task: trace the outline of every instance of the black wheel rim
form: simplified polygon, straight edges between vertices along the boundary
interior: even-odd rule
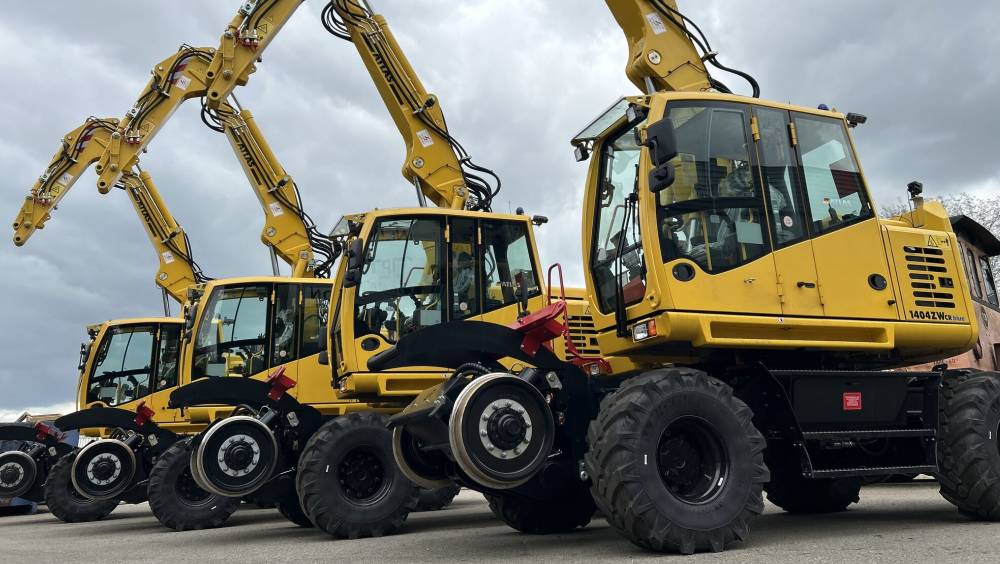
[[[686,416],[674,420],[664,430],[657,445],[657,460],[659,475],[664,485],[673,496],[684,503],[695,505],[705,504],[714,499],[725,486],[728,479],[729,469],[729,462],[723,439],[715,427],[700,417]]]
[[[190,468],[186,468],[179,476],[175,484],[175,492],[178,498],[183,501],[186,505],[193,506],[199,506],[204,505],[211,501],[211,494],[198,486],[191,473]]]
[[[387,467],[376,453],[367,447],[351,449],[338,466],[338,481],[345,497],[354,504],[367,506],[375,504],[385,496],[389,488],[391,478],[387,471]]]

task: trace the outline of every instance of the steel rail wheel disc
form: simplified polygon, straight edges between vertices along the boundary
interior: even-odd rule
[[[71,474],[72,483],[77,492],[88,499],[101,501],[114,499],[126,491],[131,485],[137,466],[135,454],[129,446],[117,439],[102,439],[93,442],[82,448],[73,462]]]
[[[15,498],[25,494],[31,489],[37,477],[37,464],[31,456],[22,451],[9,451],[0,454],[0,498]]]
[[[228,497],[242,497],[255,491],[269,479],[277,463],[278,449],[276,439],[268,427],[253,417],[245,416],[235,416],[224,420],[208,429],[192,456],[192,473],[198,485],[209,492]]]
[[[392,447],[393,457],[402,474],[413,483],[423,488],[434,490],[452,485],[453,481],[444,474],[443,469],[438,469],[434,467],[433,461],[429,460],[427,454],[421,452],[417,447],[416,440],[402,427],[395,427],[392,433]]]
[[[506,373],[491,373],[475,379],[460,392],[449,420],[449,442],[457,464],[466,475],[483,486],[496,489],[510,489],[527,482],[542,467],[552,448],[555,428],[551,412],[540,392],[522,379]]]

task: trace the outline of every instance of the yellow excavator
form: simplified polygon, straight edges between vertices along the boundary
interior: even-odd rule
[[[117,184],[129,197],[157,256],[159,264],[155,280],[163,292],[166,317],[111,320],[88,327],[89,342],[81,346],[77,392],[77,407],[98,405],[106,407],[137,406],[152,394],[161,393],[176,386],[178,351],[182,319],[169,316],[169,299],[183,303],[188,287],[207,280],[193,257],[187,235],[165,205],[148,172],[138,168],[123,175]],[[76,448],[61,441],[64,432],[80,429],[69,419],[61,418],[53,425],[0,424],[0,437],[23,441],[21,449],[0,454],[0,464],[7,477],[0,481],[0,494],[4,497],[24,497],[36,502],[45,501],[50,512],[61,520],[72,522],[104,517],[119,503],[86,499],[76,492],[70,470],[77,455]],[[66,138],[90,138],[97,129],[110,130],[114,120],[90,119]],[[88,151],[86,140],[78,146],[67,140],[51,166],[50,172],[71,154],[85,159]],[[121,497],[127,501],[144,501],[145,493],[136,489]]]
[[[943,207],[922,199],[920,183],[908,184],[913,210],[896,218],[880,220],[855,149],[851,131],[868,120],[864,115],[762,100],[753,77],[724,66],[702,31],[669,0],[606,0],[630,45],[627,75],[643,93],[620,98],[571,140],[579,161],[590,161],[582,208],[582,256],[595,343],[605,363],[568,363],[540,346],[538,328],[561,322],[558,302],[525,318],[520,328],[473,321],[441,324],[407,336],[367,362],[373,372],[413,365],[450,367],[452,378],[424,392],[392,421],[396,459],[418,484],[452,480],[487,494],[494,512],[515,529],[531,533],[564,532],[586,525],[597,507],[615,529],[638,546],[655,551],[720,551],[746,537],[767,498],[790,513],[842,511],[858,500],[863,479],[901,473],[925,473],[937,476],[944,497],[973,519],[995,520],[1000,513],[1000,449],[996,448],[1000,412],[1000,373],[946,369],[916,373],[885,370],[968,351],[976,340],[977,328],[957,242]],[[753,95],[737,95],[715,76],[717,70],[747,78]],[[488,363],[506,356],[523,364],[502,370]]]
[[[243,111],[213,93],[209,56],[226,50],[226,42],[266,32],[246,27],[266,23],[271,37],[297,3],[277,1],[259,5],[268,15],[245,14],[234,19],[218,50],[186,48],[159,65],[132,111],[106,136],[95,138],[103,153],[96,159],[72,153],[35,186],[15,226],[18,243],[46,220],[50,210],[88,165],[98,161],[99,190],[118,179],[116,170],[130,165],[182,100],[202,96],[205,121],[227,133],[265,207],[268,223],[263,237],[300,277],[259,277],[209,281],[192,289],[185,304],[178,383],[200,380],[166,398],[167,393],[152,393],[142,406],[82,410],[65,422],[81,428],[112,428],[117,436],[93,443],[76,457],[71,470],[77,492],[88,498],[112,502],[145,485],[146,463],[156,458],[147,489],[155,515],[175,530],[217,525],[229,517],[240,497],[253,493],[267,482],[279,495],[278,508],[295,522],[309,524],[289,483],[295,472],[273,470],[293,463],[309,438],[315,460],[340,460],[334,467],[349,476],[374,476],[354,484],[350,479],[330,496],[313,496],[313,511],[322,529],[340,537],[392,533],[415,505],[417,490],[396,471],[383,421],[376,412],[396,412],[425,387],[443,380],[440,370],[416,367],[379,374],[364,369],[366,361],[403,335],[453,319],[481,319],[512,324],[521,311],[543,305],[532,226],[543,218],[485,213],[493,194],[448,130],[434,98],[425,92],[383,24],[365,33],[393,57],[391,74],[373,73],[377,80],[405,81],[402,93],[419,103],[418,107],[386,102],[394,116],[404,111],[411,144],[407,167],[417,171],[408,177],[432,202],[448,202],[449,209],[418,208],[376,211],[346,216],[334,230],[332,239],[318,239],[301,211],[296,189]],[[320,280],[317,239],[345,250],[348,258],[332,281]],[[178,436],[196,431],[235,411],[236,415],[212,426],[193,443]],[[210,456],[188,468],[189,451],[203,454],[213,449],[227,456]],[[323,327],[335,325],[336,345],[327,351]],[[92,463],[120,469],[109,474],[89,472]],[[297,229],[298,236],[272,222],[277,218],[293,218],[286,228]],[[247,436],[263,454],[245,459],[249,443]],[[330,389],[330,364],[336,371],[336,389]],[[362,240],[378,242],[362,256]],[[218,503],[220,492],[233,498],[230,503]],[[235,42],[236,60],[246,44]],[[66,140],[72,148],[82,135]],[[364,50],[363,57],[381,56]]]

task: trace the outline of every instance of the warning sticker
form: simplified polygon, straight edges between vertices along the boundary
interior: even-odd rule
[[[61,185],[65,187],[69,185],[73,180],[73,176],[68,173],[64,173],[64,174],[60,176],[56,183]]]
[[[163,259],[165,264],[171,264],[175,259],[173,254],[169,251],[164,251],[162,254]]]
[[[280,204],[276,202],[273,202],[269,204],[269,206],[272,216],[277,217],[283,215],[283,209]]]
[[[190,86],[191,82],[191,78],[186,75],[182,75],[178,77],[174,85],[177,88],[181,90],[186,90]]]
[[[665,33],[667,29],[664,23],[659,14],[655,13],[648,13],[645,17],[650,27],[656,36]]]
[[[422,146],[425,148],[432,146],[434,142],[428,130],[424,129],[417,132],[416,134]]]
[[[843,411],[858,411],[862,410],[862,392],[843,392]]]

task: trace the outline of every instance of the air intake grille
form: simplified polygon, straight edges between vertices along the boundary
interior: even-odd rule
[[[596,341],[596,332],[593,320],[590,315],[571,315],[569,318],[569,327],[570,337],[577,350],[581,355],[597,357],[600,356],[600,351]],[[570,353],[567,347],[567,355]]]
[[[933,247],[925,247],[903,246],[905,260],[907,264],[908,274],[916,306],[941,309],[955,309],[953,289],[954,285],[941,249]]]

